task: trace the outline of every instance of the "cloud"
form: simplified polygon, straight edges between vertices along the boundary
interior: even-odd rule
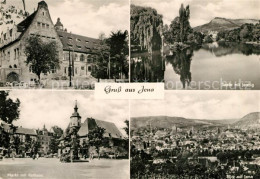
[[[249,113],[252,112],[260,111],[260,104],[258,100],[260,96],[260,92],[254,91],[174,91],[168,92],[168,90],[165,94],[165,100],[135,100],[131,101],[130,109],[131,113],[131,117],[146,116],[157,116],[161,115],[172,116],[176,116],[197,119],[231,119],[240,118]]]
[[[20,111],[20,116],[19,120],[15,121],[14,125],[22,126],[28,128],[36,128],[34,129],[42,128],[44,123],[48,129],[55,125],[57,125],[64,129],[68,126],[70,119],[71,114],[73,113],[75,104],[75,100],[77,100],[79,111],[79,113],[82,117],[81,122],[84,122],[87,117],[92,117],[96,119],[112,122],[119,128],[121,132],[125,134],[122,129],[125,125],[124,121],[129,119],[129,107],[128,100],[98,100],[94,98],[94,92],[90,91],[84,91],[80,92],[72,91],[70,92],[66,91],[11,91],[9,94],[12,99],[20,98],[21,104]]]
[[[149,1],[141,0],[132,0],[131,2],[136,5],[149,6],[155,8],[159,13],[163,15],[163,19],[165,24],[169,24],[178,15],[180,6],[183,2],[184,6],[189,5],[191,13],[190,20],[191,26],[193,27],[207,23],[215,17],[221,17],[234,19],[241,18],[245,18],[260,19],[260,14],[259,12],[260,4],[258,0],[200,0],[153,0]]]
[[[108,0],[104,1],[98,0],[46,0],[50,13],[54,25],[59,16],[64,26],[68,31],[73,33],[90,37],[97,38],[100,33],[104,32],[108,38],[112,31],[123,30],[129,30],[129,16],[130,10],[129,5],[129,1],[125,0]],[[30,13],[37,9],[37,5],[40,0],[26,0],[26,10]],[[9,0],[7,5],[15,5],[16,8],[23,9],[22,0]]]

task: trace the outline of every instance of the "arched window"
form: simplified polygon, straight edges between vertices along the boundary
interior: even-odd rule
[[[29,72],[32,73],[32,65],[30,65],[29,68]]]
[[[82,54],[81,53],[80,60],[80,61],[84,61],[85,59],[84,55]]]
[[[14,68],[17,68],[17,66],[18,65],[14,64]]]
[[[12,68],[11,64],[10,66],[9,64],[9,68]]]

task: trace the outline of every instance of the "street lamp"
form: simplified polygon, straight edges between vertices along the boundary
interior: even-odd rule
[[[68,67],[69,75],[69,87],[72,87],[72,81],[71,83],[72,78],[71,80],[72,76],[71,67],[72,69],[71,64],[70,55],[71,57],[70,52],[70,47],[69,49],[69,69]]]

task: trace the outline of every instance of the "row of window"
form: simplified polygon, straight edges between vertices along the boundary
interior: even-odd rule
[[[91,58],[86,57],[86,56],[82,54],[79,56],[79,60],[82,62],[86,61],[85,60],[86,58],[88,63],[92,63],[93,61],[93,59]],[[74,57],[72,53],[70,57],[72,58],[70,60],[69,58],[69,54],[67,53],[64,54],[64,59],[68,61],[73,59],[73,60],[77,59],[76,60],[78,59],[78,54],[74,54]]]
[[[29,35],[34,36],[40,37],[44,38],[51,39],[55,40],[56,38],[55,37],[51,37],[37,34],[32,33]]]
[[[49,24],[38,22],[37,23],[37,27],[40,28],[49,29],[50,25],[49,27]]]
[[[14,51],[14,60],[15,60],[20,56],[20,52],[19,48],[15,48]],[[3,56],[4,58],[7,57],[8,62],[10,59],[10,51],[6,51],[8,52],[6,54],[4,50],[3,52]]]
[[[68,40],[71,41],[74,39],[71,37],[67,37]],[[77,42],[81,42],[82,40],[78,38],[76,38],[76,40]],[[84,40],[86,41],[84,42],[88,44],[90,42],[88,40]],[[64,37],[61,35],[58,36],[62,39]],[[94,44],[96,43],[94,42],[93,42]]]
[[[91,50],[91,48],[87,46],[85,46],[86,50],[89,51]],[[68,46],[72,48],[74,46],[72,44],[68,43],[67,44]],[[78,45],[75,46],[79,49],[82,49],[82,46]],[[97,50],[97,48],[95,46],[93,49]]]
[[[52,70],[51,68],[51,73],[56,73],[57,71],[57,70],[55,66]],[[29,72],[32,73],[33,73],[32,70],[32,66],[30,64],[29,68]],[[47,73],[44,73],[44,75],[47,75]]]
[[[42,142],[42,145],[47,144],[45,145],[49,145],[49,142]]]
[[[75,74],[81,73],[80,72],[80,71],[78,67],[75,67],[74,70]],[[69,73],[69,68],[68,67],[64,67],[64,73],[67,74]],[[89,71],[87,72],[91,72],[92,68],[91,66],[88,66],[87,70]],[[85,67],[83,66],[80,67],[81,71],[85,71]]]
[[[17,68],[17,65],[15,63],[13,67],[11,66],[13,65],[9,65],[9,68],[13,68]]]

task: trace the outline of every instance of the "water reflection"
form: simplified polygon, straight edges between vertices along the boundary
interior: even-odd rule
[[[204,49],[208,51],[211,51],[216,57],[227,56],[225,55],[236,54],[243,54],[247,56],[254,54],[260,55],[260,50],[259,45],[250,44],[240,43],[232,43],[222,42],[216,43],[217,42],[210,44],[204,44],[202,47],[202,49]]]
[[[189,87],[193,82],[197,83],[206,81],[210,82],[199,88],[199,86],[191,89],[204,89],[215,81],[223,80],[229,83],[236,84],[239,80],[243,82],[247,81],[251,82],[256,86],[252,89],[260,89],[260,69],[259,71],[260,50],[259,46],[251,44],[223,43],[214,43],[205,45],[201,47],[192,47],[180,50],[180,49],[165,50],[163,57],[160,52],[155,52],[151,54],[147,53],[139,53],[131,54],[131,82],[153,82],[164,81],[167,85],[167,82],[174,82],[174,85],[169,89],[180,89]],[[222,82],[219,82],[218,87],[220,87]],[[175,84],[179,81],[179,86]]]
[[[165,66],[165,61],[163,57],[161,55],[160,51],[156,51],[152,53],[143,53],[133,54],[131,60],[131,81],[134,82],[163,82],[164,78]]]
[[[180,80],[183,86],[184,89],[186,85],[186,83],[189,87],[192,78],[191,75],[190,69],[192,57],[193,55],[193,50],[189,48],[187,48],[183,50],[175,50],[177,51],[173,52],[173,55],[167,55],[166,58],[166,63],[167,63],[171,64],[176,74],[180,75]]]

